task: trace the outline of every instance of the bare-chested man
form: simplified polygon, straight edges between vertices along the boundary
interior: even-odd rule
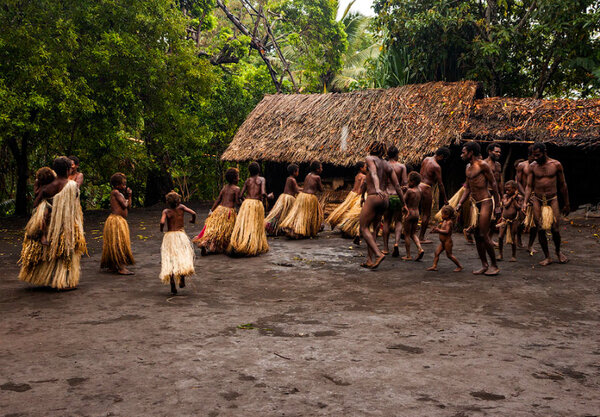
[[[392,256],[397,258],[399,255],[398,245],[401,239],[402,227],[402,211],[403,205],[391,181],[388,183],[386,191],[389,196],[389,205],[383,217],[383,253],[387,255],[389,252],[389,239],[391,224],[395,222],[394,231],[395,240]],[[408,181],[407,176],[407,171],[406,166],[398,161],[398,157],[399,151],[396,146],[392,146],[387,150],[388,163],[395,173],[402,188],[406,186]]]
[[[386,191],[388,182],[392,183],[398,196],[399,196],[402,204],[404,204],[402,192],[398,179],[395,172],[389,164],[381,158],[386,152],[386,146],[383,142],[374,141],[369,147],[369,151],[370,155],[366,158],[366,162],[369,173],[363,186],[366,189],[367,197],[363,204],[360,216],[360,228],[361,234],[367,245],[368,252],[367,261],[360,266],[373,269],[377,268],[385,256],[379,249],[376,242],[376,234],[382,217],[388,207],[389,199]]]
[[[499,144],[495,143],[490,143],[486,149],[488,156],[484,161],[489,165],[492,170],[498,188],[498,192],[501,197],[503,194],[502,167],[499,161],[501,156],[501,148]],[[490,228],[490,239],[492,239],[492,244],[495,246],[499,245],[493,241],[493,235],[496,228],[495,227],[496,222],[499,218],[499,211],[497,206],[493,216]],[[492,191],[490,188],[490,192]]]
[[[545,266],[552,263],[549,251],[546,232],[543,228],[545,222],[543,218],[543,211],[545,206],[550,207],[553,218],[550,229],[555,246],[555,252],[560,263],[568,262],[567,257],[560,252],[561,239],[559,228],[560,210],[558,200],[558,192],[560,191],[564,204],[562,212],[566,215],[570,212],[569,195],[562,165],[559,161],[548,158],[545,144],[540,143],[533,144],[532,155],[535,161],[531,163],[528,175],[524,201],[528,202],[532,195],[533,210],[536,226],[538,230],[538,236],[545,258],[539,265]]]
[[[489,165],[492,170],[498,189],[499,194],[503,194],[502,169],[502,167],[499,161],[501,156],[501,148],[499,144],[495,143],[491,143],[486,148],[488,156],[484,161]]]
[[[516,180],[519,191],[524,197],[525,191],[527,184],[527,180],[530,170],[530,165],[534,162],[533,151],[533,145],[528,146],[528,159],[517,165],[516,170]],[[537,228],[530,224],[525,224],[525,221],[517,232],[517,245],[522,247],[521,238],[521,231],[529,229],[529,239],[527,249],[531,257],[536,251],[533,247],[537,233]],[[527,204],[531,205],[531,201],[523,203],[526,211],[527,209]],[[529,220],[525,214],[525,220]]]
[[[467,198],[471,196],[472,202],[477,208],[479,212],[478,217],[477,227],[475,231],[475,238],[478,255],[481,261],[482,268],[472,272],[476,275],[483,274],[491,276],[499,274],[493,245],[489,235],[492,214],[494,205],[499,211],[500,205],[498,191],[495,179],[492,170],[489,165],[481,159],[480,145],[475,142],[470,142],[463,146],[461,157],[468,164],[466,168],[466,176],[465,191],[456,209],[460,211],[462,205]],[[487,263],[486,252],[490,259],[490,264]]]
[[[425,234],[430,220],[433,202],[433,187],[437,184],[439,188],[439,196],[445,205],[448,203],[442,179],[442,173],[440,163],[449,158],[450,152],[448,148],[444,147],[440,147],[435,153],[435,155],[424,159],[421,165],[420,176],[421,174],[421,182],[419,186],[422,195],[421,202],[421,227],[419,237],[421,244],[428,244],[433,242],[429,239],[425,239]]]

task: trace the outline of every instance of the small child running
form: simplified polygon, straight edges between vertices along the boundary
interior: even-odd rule
[[[410,253],[410,240],[412,239],[418,250],[418,254],[414,261],[420,261],[423,257],[424,253],[417,232],[417,228],[420,214],[419,212],[419,208],[421,200],[421,192],[419,188],[419,185],[421,181],[421,176],[418,172],[414,171],[408,175],[408,188],[403,193],[405,204],[403,208],[404,217],[403,222],[403,227],[405,239],[406,256],[402,257],[403,260],[412,260]]]
[[[499,255],[498,260],[503,260],[503,249],[506,237],[506,243],[512,245],[512,256],[509,262],[516,262],[517,237],[519,228],[519,215],[521,211],[523,203],[523,198],[518,191],[518,186],[515,181],[511,180],[506,182],[504,187],[505,193],[502,198],[502,220],[495,226],[500,229],[499,236]]]
[[[463,268],[457,258],[453,255],[452,250],[453,246],[452,235],[454,223],[456,216],[456,211],[451,205],[445,205],[441,211],[442,221],[438,226],[433,228],[431,232],[439,234],[440,243],[435,252],[434,256],[433,265],[426,270],[429,271],[437,271],[438,262],[439,262],[440,255],[444,250],[448,258],[458,266],[453,272],[460,272]]]
[[[185,277],[190,276],[194,274],[194,250],[189,238],[184,230],[184,217],[185,213],[189,213],[192,217],[189,223],[195,223],[196,217],[196,213],[181,203],[181,196],[177,193],[172,191],[166,195],[166,202],[169,207],[162,212],[162,216],[160,222],[160,230],[162,233],[166,222],[167,226],[167,231],[164,236],[161,248],[161,266],[160,279],[165,284],[171,283],[171,294],[177,294],[176,283],[178,283],[180,288],[185,287]]]

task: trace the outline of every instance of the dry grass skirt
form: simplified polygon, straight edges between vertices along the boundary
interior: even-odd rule
[[[274,206],[269,213],[264,222],[266,231],[270,235],[277,235],[281,233],[280,223],[289,213],[293,206],[296,198],[291,195],[287,194],[281,194],[277,200]]]
[[[80,276],[80,258],[87,250],[83,229],[83,215],[79,199],[79,188],[74,181],[68,181],[64,188],[52,198],[52,204],[46,201],[36,207],[27,225],[20,259],[21,269],[19,275],[19,279],[34,285],[47,286],[58,289],[74,288],[78,285]],[[47,214],[51,215],[46,230],[48,245],[41,245],[43,224]]]
[[[546,204],[542,204],[541,211],[541,226],[542,230],[549,231],[551,230],[555,220],[554,213],[551,206]]]
[[[131,265],[135,263],[131,250],[130,235],[128,224],[126,219],[119,215],[111,214],[107,219],[104,226],[103,235],[103,246],[101,262],[101,268],[108,268],[112,270],[117,270],[127,265]]]
[[[533,206],[529,204],[526,208],[526,212],[525,217],[523,224],[524,224],[525,231],[529,231],[532,227],[535,227],[535,217],[533,211]]]
[[[264,206],[260,200],[252,199],[245,199],[241,206],[233,230],[229,246],[227,250],[229,254],[241,256],[256,256],[269,250],[266,233],[264,225]]]
[[[180,278],[189,276],[194,274],[194,259],[195,255],[193,247],[189,238],[183,229],[178,231],[170,231],[165,233],[161,247],[161,266],[160,279],[165,284],[169,284],[172,275],[178,285]]]
[[[300,238],[315,237],[320,230],[324,219],[323,210],[316,195],[301,192],[296,199],[294,205],[288,215],[281,223],[281,228],[290,238]]]
[[[352,238],[360,236],[360,215],[362,208],[358,200],[346,214],[340,223],[339,226],[343,236]]]
[[[340,224],[344,217],[355,204],[360,201],[360,195],[352,191],[350,191],[343,202],[337,206],[335,210],[330,214],[326,221],[331,227],[333,229]]]
[[[451,207],[456,208],[461,198],[465,191],[465,187],[463,186],[456,192],[448,202],[448,203]],[[442,217],[441,208],[436,214],[434,217],[435,221],[440,222],[442,221]]]
[[[219,205],[205,221],[204,232],[201,238],[196,238],[192,241],[200,248],[204,247],[208,253],[224,253],[229,245],[237,216],[235,208],[230,208]]]

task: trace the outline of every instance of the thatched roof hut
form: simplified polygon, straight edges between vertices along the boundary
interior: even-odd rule
[[[526,157],[527,145],[537,141],[548,143],[551,155],[562,161],[571,185],[570,193],[577,196],[577,202],[600,202],[600,183],[588,186],[586,180],[595,175],[600,162],[600,100],[542,100],[527,98],[482,98],[480,84],[470,81],[452,83],[438,82],[387,89],[374,89],[341,94],[281,95],[267,95],[257,106],[242,125],[222,157],[222,160],[240,162],[254,160],[265,162],[267,180],[274,190],[282,189],[286,174],[284,164],[297,163],[305,168],[313,160],[319,160],[326,165],[325,176],[350,181],[353,176],[352,166],[366,156],[368,145],[376,139],[399,147],[401,162],[418,166],[424,156],[431,155],[439,146],[450,146],[453,155],[445,166],[444,180],[448,189],[454,190],[464,182],[464,166],[459,157],[461,143],[467,141],[490,142],[495,141],[503,144],[504,176],[509,179],[514,173],[512,166],[515,159]],[[340,186],[332,183],[332,190]]]
[[[350,166],[363,159],[369,144],[375,139],[395,144],[400,150],[401,159],[408,162],[419,162],[423,155],[430,154],[440,146],[460,139],[465,129],[471,107],[479,91],[479,84],[471,81],[454,83],[439,82],[388,89],[375,89],[339,94],[315,94],[267,95],[250,114],[238,131],[222,158],[228,161],[241,161],[255,160],[285,163],[305,163],[316,159],[328,164],[340,166]]]
[[[387,89],[375,89],[339,94],[315,94],[267,95],[250,114],[223,155],[223,160],[239,162],[253,160],[287,163],[305,163],[316,159],[331,165],[350,166],[364,158],[368,144],[375,139],[396,145],[400,150],[400,159],[407,163],[419,163],[423,157],[434,152],[438,147],[457,144],[464,140],[530,143],[541,141],[560,146],[595,147],[600,145],[600,100],[543,100],[527,98],[479,98],[480,86],[477,82],[465,81],[453,83],[438,82]]]

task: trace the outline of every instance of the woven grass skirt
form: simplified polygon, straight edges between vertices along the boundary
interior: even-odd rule
[[[333,229],[340,224],[343,219],[348,212],[360,199],[360,195],[352,191],[350,191],[343,202],[337,206],[335,210],[330,214],[326,221],[331,227]]]
[[[74,288],[79,284],[81,257],[87,250],[83,229],[83,218],[79,198],[79,189],[75,181],[69,181],[59,193],[55,195],[51,204],[46,201],[37,207],[27,225],[20,260],[21,268],[19,274],[19,279],[34,285],[46,286],[58,289]],[[46,209],[52,208],[47,228],[47,245],[41,245],[42,230],[44,218],[47,214]]]
[[[455,208],[457,207],[460,200],[465,191],[465,187],[463,186],[454,194],[448,202],[448,203],[451,207]],[[436,214],[434,217],[435,221],[440,222],[442,221],[442,217],[441,208]]]
[[[190,276],[194,274],[194,259],[195,255],[193,247],[189,238],[183,229],[178,231],[170,231],[165,233],[161,247],[161,267],[160,278],[163,283],[169,285],[171,276],[175,278],[176,283],[179,284],[180,278]]]
[[[135,263],[131,250],[130,235],[130,231],[126,219],[119,215],[111,214],[107,219],[104,226],[103,235],[103,246],[101,262],[101,268],[108,268],[112,270],[117,270],[127,265],[131,265]]]
[[[358,200],[353,206],[346,214],[340,223],[339,226],[343,236],[352,238],[360,236],[360,215],[362,208]]]
[[[269,250],[266,233],[264,225],[264,207],[261,201],[254,199],[246,199],[242,204],[239,211],[227,250],[228,254],[239,256],[256,256]]]
[[[287,194],[281,194],[273,207],[266,218],[264,223],[266,231],[268,235],[277,235],[281,233],[281,228],[280,226],[281,220],[285,218],[289,213],[293,206],[296,198],[291,195]]]
[[[226,207],[219,205],[206,220],[202,237],[193,239],[193,242],[200,248],[204,247],[208,253],[224,253],[229,245],[231,237],[235,224],[237,216],[235,209]]]
[[[324,220],[324,216],[322,208],[316,195],[300,192],[290,212],[281,223],[281,228],[289,238],[302,238],[315,237],[320,230]]]

